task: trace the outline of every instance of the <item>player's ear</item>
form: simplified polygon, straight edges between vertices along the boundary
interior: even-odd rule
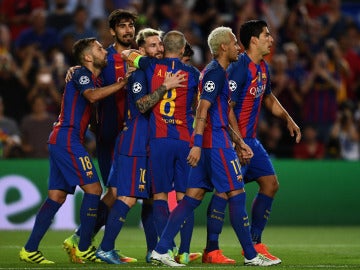
[[[222,51],[226,51],[227,49],[227,44],[221,43],[220,47]]]
[[[112,37],[115,37],[116,35],[115,31],[111,28],[110,29],[110,33]]]
[[[87,62],[92,62],[93,60],[93,58],[91,54],[87,53],[85,54],[84,55],[84,61]]]
[[[145,52],[145,48],[141,47],[138,48],[138,49],[141,54],[143,55],[147,54]]]
[[[252,36],[250,40],[250,45],[252,43],[256,45],[259,39],[257,37],[253,36]]]

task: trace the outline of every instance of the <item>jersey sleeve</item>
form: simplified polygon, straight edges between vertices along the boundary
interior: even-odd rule
[[[145,73],[141,70],[137,70],[131,75],[131,79],[130,81],[131,85],[129,85],[130,89],[130,95],[132,95],[134,100],[136,101],[148,94],[146,77]]]
[[[95,84],[92,78],[91,73],[84,71],[86,70],[80,69],[76,71],[75,72],[73,78],[74,83],[75,87],[76,90],[80,91],[81,94],[83,94],[85,90],[89,89],[93,89],[95,88]]]
[[[209,101],[212,105],[214,103],[218,95],[221,91],[224,85],[224,82],[225,76],[217,70],[213,69],[206,73],[205,73],[201,83],[202,93],[201,91],[200,99],[205,99]]]
[[[245,83],[247,74],[247,68],[245,69],[243,64],[242,66],[240,60],[238,60],[238,61],[231,64],[230,65],[227,70],[229,82],[229,86],[231,91],[231,100],[235,102],[239,101],[238,100]]]
[[[152,58],[145,56],[141,56],[138,62],[138,66],[140,69],[145,71],[150,65],[152,60]]]

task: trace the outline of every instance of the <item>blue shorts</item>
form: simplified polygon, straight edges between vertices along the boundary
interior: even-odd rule
[[[150,150],[150,169],[153,194],[164,192],[168,193],[174,189],[179,192],[185,192],[186,190],[188,176],[190,167],[187,163],[187,158],[190,149],[189,142],[186,141],[168,138],[162,138],[158,139],[152,139],[149,144]]]
[[[244,138],[245,143],[251,148],[254,154],[253,158],[251,159],[249,164],[242,166],[242,174],[244,175],[245,183],[251,182],[263,176],[275,175],[275,171],[271,162],[270,158],[268,154],[258,139],[254,138]]]
[[[215,188],[219,193],[242,189],[244,185],[242,176],[240,163],[235,151],[233,148],[203,148],[202,151],[200,160],[197,166],[190,169],[188,185],[188,188],[202,188],[211,191]]]
[[[146,156],[134,156],[118,155],[114,161],[109,175],[109,183],[113,186],[117,188],[117,196],[123,196],[141,198],[149,198],[150,190],[150,184],[148,180],[147,173],[148,162]]]
[[[71,149],[67,149],[66,147],[57,145],[50,144],[48,145],[49,151],[49,155],[50,169],[48,189],[51,190],[62,190],[68,193],[73,194],[75,190],[76,186],[80,186],[93,183],[98,182],[99,178],[94,165],[88,153],[82,145],[78,144],[71,146]]]

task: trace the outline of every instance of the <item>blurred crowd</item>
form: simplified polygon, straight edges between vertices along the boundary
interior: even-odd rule
[[[241,24],[247,20],[260,18],[266,20],[276,44],[267,60],[271,68],[272,91],[301,128],[304,135],[300,144],[295,144],[283,123],[264,111],[259,126],[259,136],[270,155],[275,158],[360,160],[360,31],[359,22],[353,17],[342,12],[342,0],[153,0],[0,0],[0,158],[47,158],[47,139],[60,108],[61,98],[67,69],[75,64],[71,54],[72,45],[80,38],[95,36],[106,47],[114,42],[108,28],[107,17],[112,10],[119,8],[134,10],[139,16],[136,28],[151,27],[165,32],[175,29],[183,32],[195,53],[190,62],[201,70],[211,57],[207,47],[207,36],[213,28],[223,25],[230,26],[236,34]],[[95,153],[94,135],[89,132],[87,140],[88,151]]]

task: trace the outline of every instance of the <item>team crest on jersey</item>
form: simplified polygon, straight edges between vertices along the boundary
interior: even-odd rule
[[[237,84],[234,80],[230,80],[229,83],[229,87],[232,92],[236,90],[237,86]]]
[[[142,90],[142,86],[141,83],[137,82],[135,82],[132,87],[133,94],[134,93],[138,93]]]
[[[207,81],[204,86],[204,90],[207,92],[213,92],[215,89],[215,83],[212,81]]]
[[[145,190],[145,185],[141,184],[138,186],[138,190],[141,192],[144,192]]]
[[[88,84],[90,82],[90,78],[87,76],[81,76],[79,79],[79,83],[82,85]]]
[[[265,81],[267,80],[267,76],[266,73],[262,73],[262,80]]]

